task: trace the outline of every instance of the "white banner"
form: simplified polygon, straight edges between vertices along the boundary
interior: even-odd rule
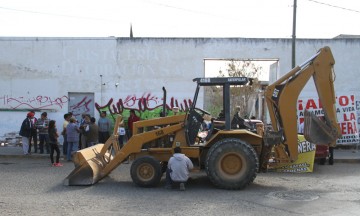
[[[354,144],[359,142],[358,123],[358,113],[357,109],[360,109],[360,108],[356,106],[355,101],[355,97],[353,94],[347,95],[343,94],[336,97],[337,101],[336,106],[336,110],[338,123],[342,134],[341,138],[337,140],[337,144]],[[319,116],[323,116],[324,114],[319,98],[303,98],[299,97],[298,102],[298,107],[297,111],[298,117],[298,127],[304,120],[304,110],[313,111],[315,115]]]

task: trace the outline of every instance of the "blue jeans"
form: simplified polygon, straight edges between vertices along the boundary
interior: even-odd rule
[[[45,145],[46,153],[50,153],[49,146],[49,135],[47,134],[39,134],[39,138],[40,142],[39,143],[40,153],[44,153],[44,143]]]
[[[122,148],[124,144],[124,141],[125,135],[119,135],[118,138],[120,148]]]
[[[71,159],[71,153],[78,150],[78,141],[70,142],[68,140],[67,145],[68,145],[67,150],[67,160],[70,161]]]
[[[170,174],[172,171],[171,169],[167,168],[166,173],[166,184],[167,186],[171,186],[175,185],[178,186],[178,184],[182,183],[186,183],[186,181],[178,182],[173,181],[171,178]]]
[[[171,178],[170,173],[173,171],[171,169],[167,168],[166,171],[166,184],[167,186],[171,186],[173,183],[172,179]]]

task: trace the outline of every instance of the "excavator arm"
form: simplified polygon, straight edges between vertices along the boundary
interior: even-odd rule
[[[308,60],[300,66],[296,67],[268,87],[265,93],[266,100],[273,129],[272,139],[275,133],[278,138],[275,142],[275,148],[278,155],[283,158],[287,158],[291,161],[296,161],[298,154],[297,121],[297,100],[302,90],[312,76],[323,108],[325,120],[321,120],[311,113],[305,110],[304,136],[310,142],[317,144],[327,144],[334,147],[337,138],[341,137],[340,129],[337,123],[336,114],[335,103],[334,78],[333,67],[335,63],[332,53],[329,47],[324,47]]]

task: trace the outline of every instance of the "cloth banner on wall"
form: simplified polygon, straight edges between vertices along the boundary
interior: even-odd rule
[[[359,142],[358,123],[357,125],[358,114],[356,108],[355,99],[355,95],[351,94],[347,95],[343,94],[336,97],[336,110],[338,123],[342,134],[342,137],[337,140],[337,144],[341,145],[348,144],[355,144]],[[312,112],[318,116],[323,116],[324,114],[319,98],[311,97],[313,98],[303,98],[299,97],[298,102],[297,110],[298,120],[298,127],[304,120],[304,109],[308,110]]]
[[[315,157],[315,152],[316,148],[315,145],[305,140],[304,136],[302,135],[298,135],[298,158],[295,162],[291,163],[283,164],[275,167],[275,171],[277,172],[281,172],[298,173],[313,172],[313,169]]]
[[[360,101],[358,97],[356,97],[356,103],[355,101],[356,106],[355,104],[356,108],[357,118],[358,134],[360,134]]]

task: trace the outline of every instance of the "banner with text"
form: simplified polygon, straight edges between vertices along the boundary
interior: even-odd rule
[[[298,159],[292,163],[285,164],[281,164],[281,165],[275,167],[276,172],[283,172],[296,173],[313,172],[313,168],[314,164],[316,147],[315,144],[309,143],[311,142],[306,141],[303,135],[298,135]]]
[[[356,98],[356,103],[355,101],[356,107],[357,118],[358,134],[360,134],[360,102],[358,97],[354,97]],[[360,140],[360,137],[359,138]]]
[[[342,136],[341,138],[337,140],[337,144],[356,144],[359,142],[358,123],[357,124],[358,117],[357,108],[355,102],[355,96],[352,94],[348,95],[340,95],[336,97],[337,102],[336,103],[336,110],[338,123],[341,130]],[[304,111],[307,110],[314,112],[315,115],[319,116],[323,116],[324,114],[321,103],[319,99],[314,97],[312,98],[303,98],[299,97],[298,102],[297,110],[298,120],[298,126],[304,121]]]

